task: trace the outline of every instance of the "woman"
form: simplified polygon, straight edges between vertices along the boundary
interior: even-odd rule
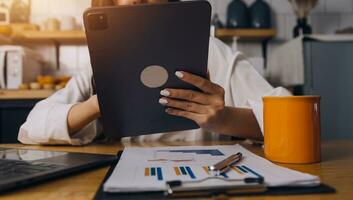
[[[274,89],[258,74],[240,52],[233,53],[231,49],[220,41],[211,37],[210,40],[208,69],[210,74],[210,80],[205,79],[186,72],[179,71],[175,74],[180,80],[198,87],[203,92],[168,88],[162,89],[159,103],[165,107],[168,114],[187,118],[196,122],[202,128],[197,130],[168,133],[162,133],[132,138],[123,138],[127,140],[154,141],[158,140],[171,141],[192,141],[204,139],[211,137],[210,139],[219,139],[219,134],[244,138],[261,139],[262,119],[262,102],[261,97],[265,95],[291,95],[287,91],[281,88]],[[94,93],[94,89],[92,85],[92,72],[85,72],[71,79],[66,87],[45,100],[38,103],[28,116],[27,120],[20,128],[18,140],[26,144],[62,144],[81,145],[91,143],[98,135],[96,120],[100,117],[100,112],[97,97]],[[132,0],[117,0],[117,5],[129,4],[163,2],[163,0],[142,1]]]

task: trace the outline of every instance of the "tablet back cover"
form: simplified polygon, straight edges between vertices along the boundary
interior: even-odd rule
[[[174,75],[175,71],[180,70],[187,71],[203,77],[207,77],[207,69],[211,11],[211,7],[207,1],[199,1],[197,2],[187,2],[156,4],[94,8],[88,9],[84,14],[84,20],[91,61],[101,113],[101,118],[105,135],[112,138],[117,138],[156,133],[194,129],[198,128],[197,124],[190,120],[179,117],[171,116],[165,113],[165,107],[159,105],[160,91],[165,88],[197,89],[192,86],[181,81]],[[154,88],[146,87],[141,80],[141,73],[149,66],[162,66],[167,72],[169,77],[165,84]]]

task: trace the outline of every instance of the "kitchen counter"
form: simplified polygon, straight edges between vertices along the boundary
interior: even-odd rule
[[[53,90],[0,90],[0,100],[17,100],[36,99],[44,99],[52,95],[55,91]]]

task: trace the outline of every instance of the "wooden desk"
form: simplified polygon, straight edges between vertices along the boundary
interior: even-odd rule
[[[337,194],[312,195],[276,196],[243,197],[240,199],[252,199],[256,200],[269,199],[292,199],[309,200],[353,199],[353,140],[342,140],[340,141],[333,141],[323,142],[322,149],[323,158],[321,163],[306,165],[282,165],[286,167],[320,176],[323,182],[336,188]],[[23,199],[27,200],[34,199],[48,199],[52,200],[59,199],[92,199],[109,167],[104,168],[98,169],[68,177],[47,182],[28,188],[5,194],[0,196],[0,199],[14,199],[18,200]],[[116,142],[111,143],[97,144],[81,147],[55,146],[27,146],[19,144],[4,145],[0,145],[0,147],[12,147],[29,149],[50,150],[92,153],[113,154],[122,149],[123,144]],[[163,143],[141,144],[134,143],[132,144],[124,144],[124,146],[165,146],[188,145],[204,145],[233,144],[237,142],[204,142],[200,143]],[[262,156],[263,152],[261,147],[240,143],[253,152]]]

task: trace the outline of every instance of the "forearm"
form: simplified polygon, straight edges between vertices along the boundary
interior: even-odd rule
[[[68,114],[67,121],[68,129],[70,136],[72,136],[77,132],[86,126],[93,121],[97,119],[100,115],[100,113],[96,98],[97,97],[93,96],[85,102],[79,103],[73,106],[70,110]]]
[[[224,115],[223,122],[220,128],[220,133],[236,137],[254,139],[258,140],[262,140],[263,138],[260,128],[255,116],[252,111],[253,110],[245,108],[225,107],[225,111]]]

